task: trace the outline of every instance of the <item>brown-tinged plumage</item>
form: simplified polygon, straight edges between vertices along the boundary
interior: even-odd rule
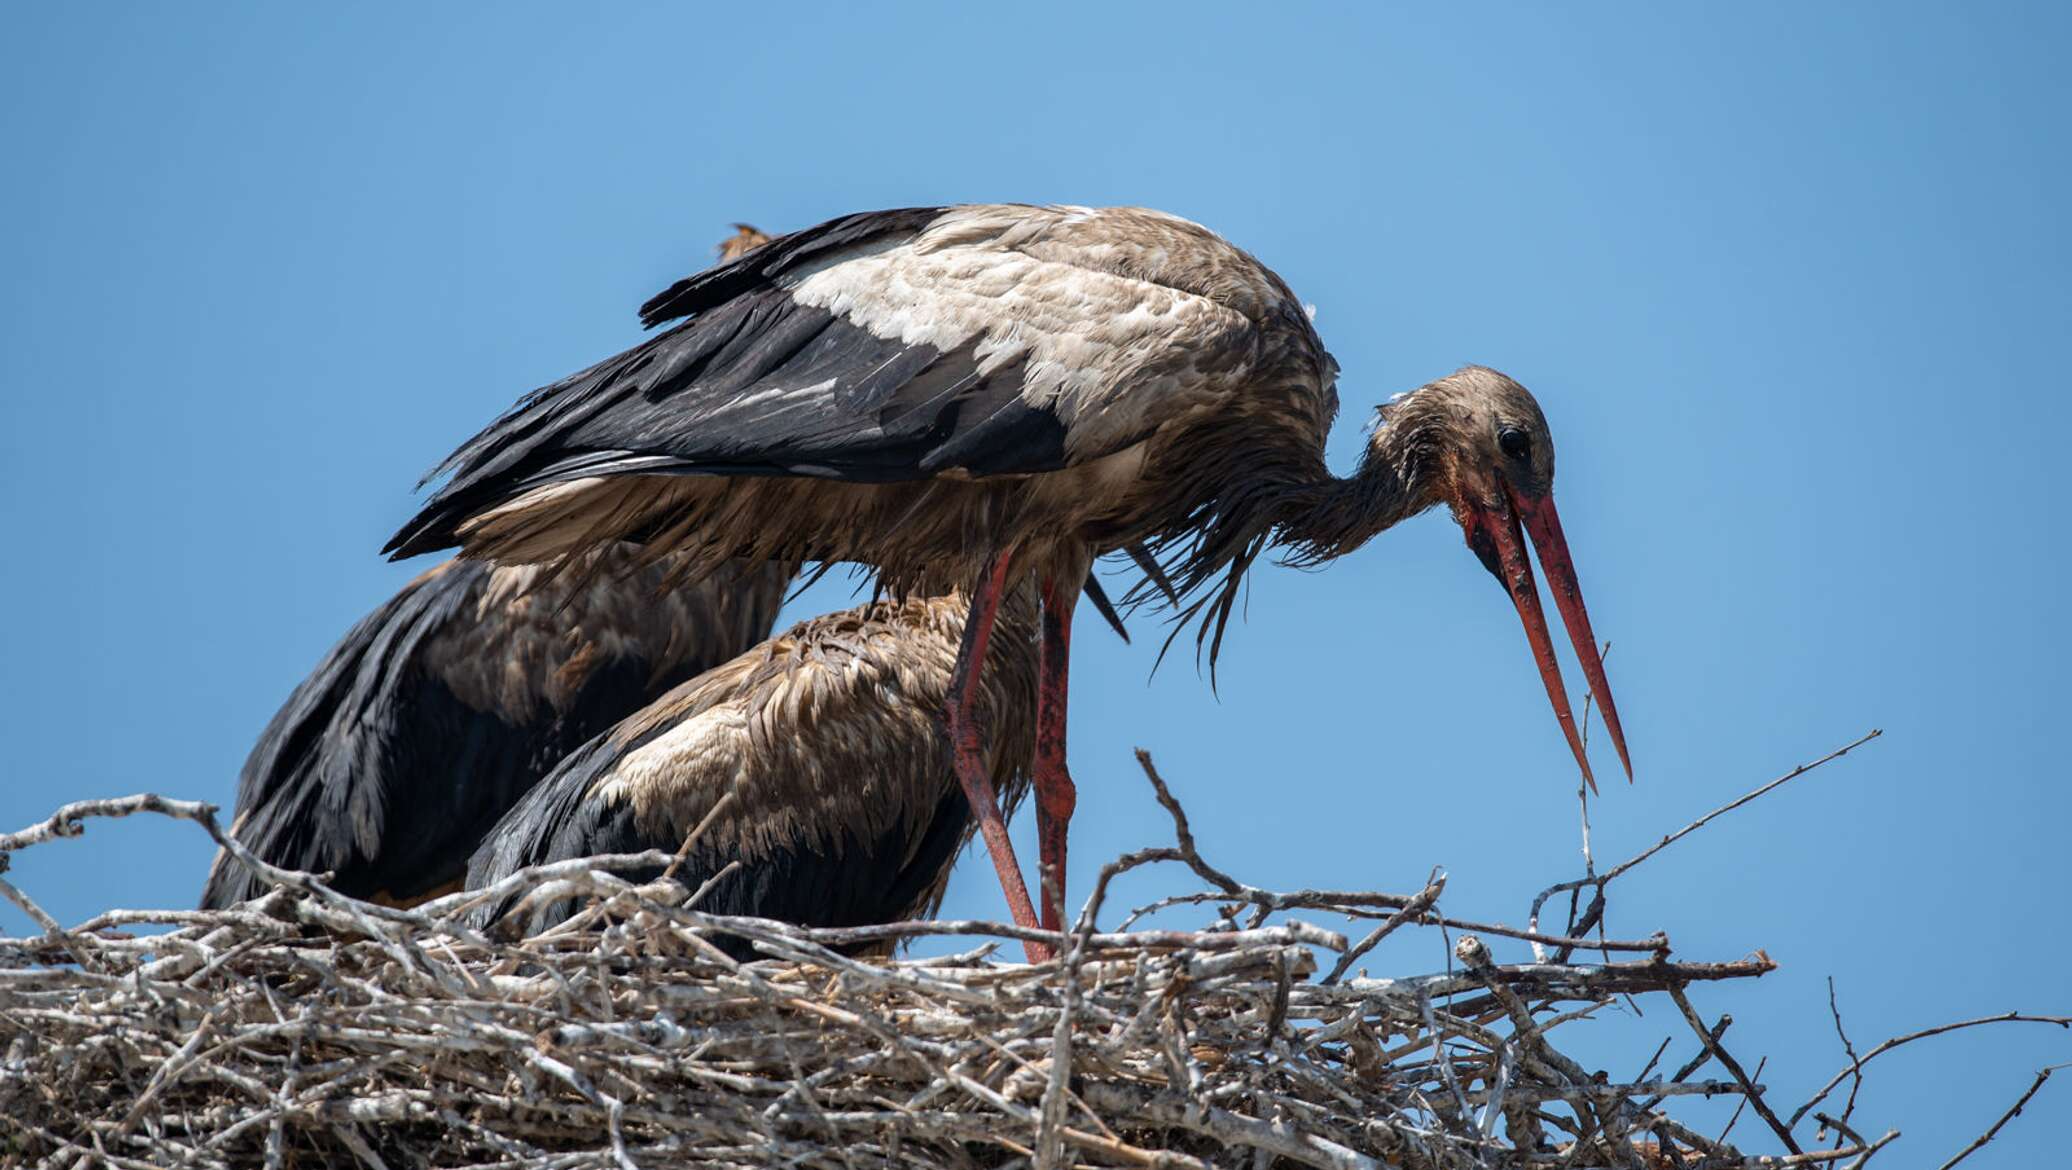
[[[728,565],[693,585],[669,587],[667,564],[637,564],[628,545],[584,557],[591,572],[548,577],[536,568],[453,560],[425,572],[351,630],[289,698],[262,734],[241,772],[232,833],[264,860],[292,869],[333,872],[335,888],[352,895],[408,905],[457,887],[471,851],[500,816],[567,753],[676,684],[739,653],[767,635],[789,584],[787,566]],[[263,892],[266,884],[219,851],[201,898],[203,907],[225,907]]]
[[[1035,577],[1043,597],[1034,776],[1044,867],[1061,880],[1073,790],[1064,759],[1067,640],[1077,584],[1096,555],[1146,542],[1157,552],[1213,658],[1246,570],[1271,546],[1306,561],[1341,555],[1407,516],[1444,502],[1518,605],[1554,706],[1587,777],[1588,771],[1547,637],[1520,528],[1530,529],[1622,760],[1626,750],[1551,500],[1552,441],[1533,397],[1503,374],[1472,366],[1400,398],[1388,409],[1356,474],[1339,479],[1325,466],[1324,443],[1337,410],[1336,365],[1286,284],[1259,262],[1201,226],[1151,210],[982,205],[855,214],[775,240],[739,260],[681,281],[645,306],[648,323],[682,322],[637,347],[530,395],[446,460],[447,483],[388,546],[398,556],[461,544],[468,555],[551,562],[606,541],[630,538],[699,572],[736,556],[867,563],[893,592],[967,589],[975,606],[945,711],[967,788],[1017,920],[1035,917],[985,775],[965,690],[984,656],[992,611],[1010,583]]]
[[[467,869],[470,888],[491,885],[525,866],[604,853],[679,849],[692,829],[705,825],[676,875],[694,890],[719,874],[698,908],[820,926],[866,925],[926,915],[939,904],[954,861],[974,827],[941,720],[970,607],[962,596],[888,599],[804,622],[675,689],[569,756],[491,831]],[[1011,806],[1027,788],[1026,766],[1033,743],[1036,601],[1026,584],[1002,603],[973,706],[989,729],[986,772]],[[528,906],[520,924],[529,933],[567,916],[569,905]],[[514,899],[475,912],[484,925],[513,908]],[[746,959],[746,944],[731,939],[724,944]]]
[[[736,223],[731,226],[735,229],[734,234],[722,240],[714,249],[720,263],[730,262],[769,242],[770,236],[747,223]]]
[[[792,572],[775,564],[732,563],[686,587],[672,588],[673,568],[635,556],[631,546],[615,545],[584,555],[572,572],[552,576],[532,567],[453,560],[430,569],[349,631],[279,710],[254,747],[240,776],[233,833],[265,860],[294,870],[333,871],[336,888],[353,895],[406,904],[455,888],[480,837],[524,792],[571,750],[683,680],[729,658],[768,635]],[[205,883],[202,906],[225,907],[263,892],[263,882],[220,852]],[[742,224],[718,248],[725,260],[737,259],[769,238]]]

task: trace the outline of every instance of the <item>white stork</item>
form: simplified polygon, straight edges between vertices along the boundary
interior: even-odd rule
[[[790,566],[735,564],[671,592],[668,565],[642,564],[626,545],[588,555],[581,571],[552,577],[533,568],[457,560],[434,566],[353,627],[293,692],[262,733],[240,773],[232,832],[265,861],[290,869],[332,873],[335,888],[354,896],[410,904],[458,887],[469,856],[490,826],[566,754],[680,682],[730,658],[769,635],[791,576]],[[219,851],[201,895],[203,908],[227,907],[264,892],[259,878]],[[721,262],[737,259],[769,238],[746,224],[716,248]]]
[[[1000,599],[1013,582],[1035,577],[1043,604],[1033,772],[1042,864],[1053,882],[1042,922],[1058,926],[1073,787],[1064,759],[1068,634],[1078,584],[1096,556],[1144,542],[1157,552],[1214,657],[1245,571],[1271,546],[1300,563],[1343,555],[1409,515],[1445,503],[1520,612],[1553,707],[1586,778],[1590,773],[1552,651],[1521,529],[1530,532],[1622,763],[1631,764],[1551,496],[1554,448],[1540,407],[1521,385],[1494,371],[1471,366],[1392,401],[1352,477],[1333,476],[1323,458],[1339,372],[1299,302],[1271,270],[1202,226],[1152,210],[973,204],[854,214],[776,240],[740,260],[679,281],[643,308],[649,325],[681,322],[634,348],[527,396],[441,464],[448,481],[387,546],[398,557],[459,545],[467,555],[550,563],[620,539],[681,560],[693,577],[734,557],[866,562],[894,593],[968,590],[974,606],[945,708],[958,771],[1018,923],[1037,922],[987,772],[971,692]]]
[[[406,905],[458,888],[471,852],[496,820],[568,753],[671,688],[767,637],[792,577],[788,565],[726,565],[693,586],[665,590],[666,565],[634,566],[626,545],[604,551],[597,576],[544,577],[538,568],[456,560],[436,565],[351,629],[286,701],[261,735],[241,772],[232,834],[264,860],[286,868],[333,874],[333,887],[353,896]],[[201,897],[203,908],[223,908],[263,893],[267,883],[219,851]]]
[[[962,595],[878,602],[806,621],[675,689],[568,756],[490,831],[468,867],[468,888],[490,886],[526,866],[605,853],[676,850],[703,825],[675,875],[693,890],[711,882],[698,909],[819,926],[860,926],[926,916],[939,904],[954,862],[976,823],[952,766],[952,750],[940,719],[970,609]],[[990,729],[983,765],[1010,808],[1028,788],[1036,673],[1035,592],[1025,582],[1003,601],[971,709]],[[517,921],[530,934],[567,916],[571,905],[529,905]],[[522,895],[475,909],[472,920],[485,926],[523,902]],[[756,957],[741,939],[720,939],[719,944],[742,959]]]

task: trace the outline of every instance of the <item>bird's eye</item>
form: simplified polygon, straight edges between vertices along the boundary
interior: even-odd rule
[[[1507,456],[1515,460],[1526,461],[1530,459],[1532,452],[1532,441],[1530,435],[1520,429],[1506,428],[1500,432],[1499,439],[1500,447]]]

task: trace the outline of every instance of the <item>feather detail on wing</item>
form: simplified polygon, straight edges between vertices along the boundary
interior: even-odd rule
[[[694,888],[716,877],[699,909],[820,925],[851,925],[890,921],[932,906],[971,823],[937,714],[952,670],[965,612],[961,599],[886,601],[814,619],[681,686],[572,754],[492,830],[467,867],[470,888],[489,886],[525,866],[606,852],[677,851],[694,825],[708,829],[685,853],[678,878]],[[1030,750],[1029,712],[1033,705],[1033,593],[1010,601],[984,674],[980,706],[996,734],[994,774],[1010,804],[1027,786],[1017,764]],[[569,913],[567,904],[533,907],[521,929],[536,929]],[[511,910],[515,899],[476,912],[482,925]]]
[[[335,887],[359,897],[381,894],[405,903],[458,878],[481,834],[565,753],[691,675],[734,656],[768,634],[790,576],[786,566],[734,565],[691,588],[660,595],[661,571],[621,579],[601,562],[624,563],[622,551],[586,567],[603,580],[587,585],[580,576],[542,584],[530,571],[451,561],[420,576],[347,633],[285,703],[262,734],[240,776],[234,833],[263,860],[292,869],[335,872]],[[219,855],[204,892],[204,906],[225,906],[263,892],[264,884],[226,855]]]
[[[1143,253],[1117,244],[1149,226],[1214,253],[1242,256],[1199,228],[1153,213],[985,206],[851,215],[771,242],[735,261],[685,279],[648,303],[643,317],[652,324],[689,317],[665,334],[525,398],[436,469],[451,478],[386,548],[400,558],[462,542],[471,520],[518,501],[539,502],[561,486],[623,476],[791,476],[869,483],[1029,474],[1055,470],[1124,450],[1182,408],[1195,410],[1204,384],[1227,385],[1256,359],[1260,334],[1238,285],[1204,292],[1163,282]],[[639,524],[630,513],[617,533],[624,536]]]

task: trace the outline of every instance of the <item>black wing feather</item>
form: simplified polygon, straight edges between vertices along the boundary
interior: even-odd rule
[[[371,776],[398,758],[392,741],[402,706],[411,705],[399,692],[399,664],[413,659],[426,638],[455,616],[479,588],[488,566],[458,565],[414,582],[349,630],[275,714],[250,753],[239,777],[237,837],[264,860],[299,869],[335,871],[362,853],[363,842],[379,841],[386,804],[380,797],[383,785],[355,786],[354,776]],[[227,906],[260,893],[264,884],[241,866],[222,858],[211,872],[201,902],[205,908]]]
[[[239,775],[237,837],[264,860],[291,869],[335,872],[334,886],[350,895],[417,899],[461,879],[468,854],[499,817],[566,753],[667,689],[739,648],[716,641],[709,656],[693,656],[660,672],[645,655],[611,655],[595,665],[565,712],[544,706],[522,722],[465,704],[423,657],[427,641],[454,623],[473,623],[492,567],[478,562],[457,562],[413,582],[350,630],[272,718]],[[222,856],[209,875],[201,905],[225,907],[264,892],[265,884],[235,861]]]
[[[940,209],[913,209],[848,217],[777,240],[739,260],[687,279],[650,302],[645,315],[652,323],[691,314],[690,320],[626,352],[528,396],[434,470],[451,478],[384,549],[401,558],[458,544],[458,529],[469,517],[537,488],[589,477],[628,475],[802,476],[864,482],[913,481],[957,468],[975,475],[1030,473],[1065,467],[1064,425],[1049,409],[1031,406],[1021,397],[1026,371],[1021,361],[982,371],[974,345],[947,351],[881,337],[825,310],[800,304],[771,279],[843,247],[921,229]]]
[[[777,238],[730,263],[714,266],[680,280],[641,306],[642,323],[649,327],[701,313],[781,274],[836,251],[893,235],[920,231],[949,208],[932,206],[850,214],[796,233]]]
[[[947,778],[933,806],[906,811],[929,818],[916,847],[905,825],[895,822],[874,839],[843,825],[839,850],[819,850],[794,839],[750,858],[702,844],[686,855],[675,876],[694,890],[738,860],[742,864],[713,884],[698,908],[711,913],[767,918],[809,926],[859,926],[895,921],[912,912],[956,857],[970,822],[969,807],[957,786]],[[623,756],[669,728],[666,721],[638,739],[619,741],[608,733],[588,743],[530,792],[492,829],[467,866],[467,888],[486,887],[528,866],[605,854],[678,849],[683,842],[642,830],[628,802],[607,802],[592,793]],[[577,907],[571,901],[535,908],[519,926],[530,934],[568,917]],[[508,898],[470,911],[471,924],[485,927],[510,912],[518,898]],[[757,957],[747,941],[729,936],[713,940],[737,959]],[[628,880],[645,881],[660,876],[660,869],[622,872]]]

